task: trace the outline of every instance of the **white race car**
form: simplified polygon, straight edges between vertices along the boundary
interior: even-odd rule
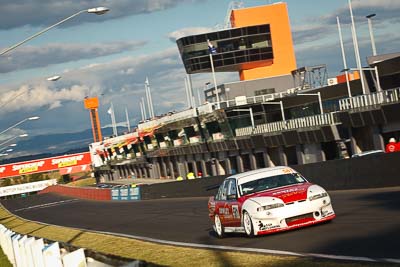
[[[298,228],[307,226],[331,220],[335,218],[335,214],[331,204],[331,200],[327,192],[320,186],[310,183],[299,173],[289,167],[275,167],[255,170],[231,176],[225,179],[220,186],[217,194],[209,199],[208,205],[209,215],[214,224],[214,229],[219,237],[223,237],[226,232],[244,232],[249,236],[266,234]]]

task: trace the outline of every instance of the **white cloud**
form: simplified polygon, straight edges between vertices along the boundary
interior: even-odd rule
[[[1,6],[2,14],[0,17],[0,29],[9,29],[27,25],[36,26],[48,26],[60,20],[81,10],[86,10],[93,7],[104,6],[109,8],[110,12],[102,16],[96,16],[89,14],[80,14],[79,23],[97,21],[101,21],[125,17],[135,15],[155,12],[172,8],[183,3],[202,1],[204,0],[134,0],[120,0],[116,1],[104,0],[91,0],[81,1],[65,0],[61,1],[47,0],[32,0],[30,1],[1,1]],[[72,20],[67,23],[60,25],[64,27],[78,24],[78,20]]]
[[[56,64],[80,60],[84,59],[88,59],[120,53],[122,52],[135,50],[144,46],[147,43],[143,41],[127,41],[123,42],[117,42],[93,44],[75,44],[55,43],[43,45],[39,47],[33,46],[27,46],[21,47],[6,57],[5,60],[0,61],[0,73],[6,73],[18,70],[49,66],[52,64]],[[85,67],[90,68],[96,67],[96,64],[92,64]]]
[[[205,27],[193,27],[191,28],[186,28],[180,29],[176,31],[170,33],[166,36],[173,42],[174,42],[178,39],[185,36],[194,35],[210,32],[215,30],[214,29]]]

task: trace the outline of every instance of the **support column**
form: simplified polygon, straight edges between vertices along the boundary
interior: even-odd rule
[[[251,170],[256,170],[257,168],[257,163],[256,158],[253,152],[250,152],[249,155],[250,162],[250,166]]]
[[[168,169],[169,167],[171,177],[172,179],[176,179],[175,173],[174,170],[173,161],[172,163],[171,158],[168,158],[167,163]]]
[[[241,156],[242,155],[239,155],[237,156],[236,157],[237,164],[238,170],[237,169],[238,173],[240,173],[244,172],[243,160]]]
[[[302,145],[296,145],[296,152],[298,164],[301,165],[306,163],[305,160],[304,153],[302,147]]]
[[[383,136],[381,135],[379,127],[375,126],[371,126],[372,128],[372,133],[374,149],[377,150],[381,150],[385,151],[385,145]]]
[[[287,157],[282,146],[281,146],[279,147],[278,148],[278,156],[280,161],[280,165],[285,166],[289,165],[287,163]]]
[[[270,156],[269,153],[268,149],[266,149],[263,153],[264,160],[266,167],[274,167],[275,165],[272,161]]]
[[[165,178],[168,178],[168,175],[166,163],[165,160],[166,162],[166,158],[160,158],[161,162],[160,161],[161,165],[161,169]]]
[[[227,157],[227,159],[226,157],[224,161],[225,163],[226,169],[226,173],[230,175],[232,174],[232,168],[231,163],[229,159],[229,157]]]
[[[203,160],[200,160],[201,169],[202,175],[202,177],[205,177],[209,175],[207,172],[207,170],[205,160],[201,159]]]

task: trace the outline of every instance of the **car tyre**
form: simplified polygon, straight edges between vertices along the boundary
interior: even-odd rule
[[[225,235],[225,233],[224,226],[223,226],[221,221],[219,215],[215,215],[214,218],[214,229],[216,233],[219,238],[223,238]]]
[[[254,235],[253,223],[249,214],[247,211],[244,211],[243,216],[243,224],[245,232],[248,237],[253,237]]]

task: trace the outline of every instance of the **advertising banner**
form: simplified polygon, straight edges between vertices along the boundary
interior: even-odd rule
[[[0,197],[25,193],[40,191],[49,186],[58,184],[56,179],[50,179],[52,180],[47,180],[23,184],[11,186],[0,187]]]
[[[47,158],[35,160],[4,165],[0,165],[0,179],[3,178],[18,176],[28,174],[44,172],[57,170],[63,168],[91,164],[91,160],[89,151],[84,153],[81,153]]]

